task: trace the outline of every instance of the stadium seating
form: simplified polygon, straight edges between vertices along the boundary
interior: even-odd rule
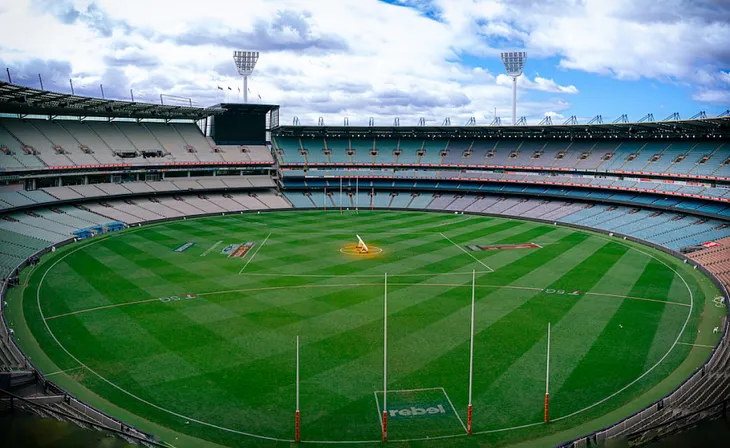
[[[304,139],[302,145],[314,154],[306,160],[298,154],[298,142],[293,138],[277,137],[275,146],[283,153],[291,154],[288,159],[279,158],[282,164],[327,163],[366,163],[408,165],[475,166],[494,167],[505,166],[542,169],[583,170],[620,173],[629,172],[635,173],[692,176],[716,176],[730,179],[730,165],[719,166],[730,156],[730,148],[725,144],[716,142],[660,141],[565,141],[527,140],[409,139],[375,139],[371,138],[327,139],[327,147],[331,152],[329,158],[322,155],[323,141],[319,139]],[[373,159],[369,152],[373,148],[378,149],[378,155]],[[351,156],[346,153],[355,150]]]
[[[23,170],[37,168],[83,166],[87,167],[96,165],[115,164],[147,165],[179,163],[252,163],[273,164],[273,158],[269,149],[264,146],[251,146],[244,149],[238,146],[223,146],[216,149],[194,123],[137,123],[126,121],[110,122],[106,121],[46,120],[23,120],[4,118],[0,120],[0,147],[5,147],[8,151],[0,155],[0,170]]]
[[[89,117],[70,119],[29,114],[0,117],[0,275],[5,278],[36,252],[78,236],[80,229],[99,228],[120,222],[128,225],[191,216],[285,209],[366,208],[462,212],[535,219],[632,236],[677,251],[685,252],[730,286],[730,162],[730,144],[725,140],[701,140],[677,133],[671,138],[645,139],[635,127],[619,137],[606,133],[601,137],[574,127],[537,130],[532,126],[508,128],[494,127],[451,130],[425,126],[424,130],[390,129],[361,132],[356,128],[321,132],[272,131],[271,145],[217,145],[194,121],[120,118],[118,109],[113,118]],[[726,350],[708,371],[705,387],[687,388],[678,402],[682,409],[710,404],[714,395],[730,392],[730,348]],[[624,425],[624,430],[636,430],[672,420],[674,412],[659,412],[635,425]],[[0,365],[24,366],[22,357],[11,352],[0,334]],[[76,412],[53,402],[48,408]]]
[[[268,175],[179,177],[170,172],[160,180],[51,186],[27,191],[20,185],[0,187],[0,209],[5,212],[0,228],[51,244],[68,238],[75,229],[114,220],[130,223],[200,214],[251,210],[322,207],[403,208],[498,214],[552,220],[632,235],[676,250],[729,236],[724,218],[730,217],[730,185],[715,183],[624,177],[619,173],[632,172],[698,176],[730,176],[728,165],[721,165],[730,155],[730,147],[722,142],[694,141],[585,141],[525,139],[475,140],[471,139],[371,138],[304,138],[273,136],[273,153],[280,165],[338,164],[337,168],[281,171],[287,187],[283,197],[274,192],[275,183]],[[216,145],[192,123],[177,123],[116,121],[40,120],[1,118],[0,123],[0,145],[8,150],[0,154],[0,168],[6,171],[109,164],[148,165],[163,163],[274,163],[272,152],[265,146]],[[487,170],[483,168],[507,166],[543,170],[571,170],[576,172],[517,171]],[[351,189],[357,176],[361,192],[338,195],[339,178]],[[408,165],[405,169],[347,167],[374,164]],[[68,204],[50,209],[57,202],[83,202],[83,210]],[[300,189],[326,187],[331,190],[326,198],[322,191]],[[591,199],[622,203],[618,204],[590,204]],[[23,257],[25,252],[15,252],[9,256]],[[254,187],[265,190],[240,192]]]
[[[467,170],[459,171],[414,169],[398,170],[386,169],[375,171],[369,171],[341,169],[323,169],[319,170],[310,170],[306,177],[313,178],[326,176],[359,177],[375,176],[379,178],[453,179],[462,179],[466,181],[507,182],[525,184],[528,189],[523,188],[519,191],[544,192],[551,190],[542,188],[542,185],[561,185],[592,189],[588,191],[572,189],[569,194],[576,196],[586,196],[607,198],[619,194],[598,190],[625,190],[640,193],[648,193],[685,198],[690,195],[698,198],[723,202],[730,209],[730,188],[723,186],[712,187],[675,183],[651,182],[645,179],[622,179],[618,177],[601,177],[570,175],[561,173],[552,175],[536,173],[527,173],[521,174]],[[304,177],[304,171],[287,170],[283,171],[285,177]],[[652,202],[657,200],[657,196],[646,196],[639,199],[639,195],[635,194],[636,199]],[[683,206],[687,205],[689,200],[686,200]],[[492,188],[488,186],[480,188]]]
[[[248,176],[222,176],[171,178],[155,181],[128,182],[117,184],[111,183],[54,187],[49,187],[33,191],[23,190],[15,186],[0,188],[0,210],[9,210],[19,207],[28,207],[60,201],[69,201],[113,196],[132,195],[143,193],[163,193],[180,192],[194,190],[234,189],[249,188],[270,188],[276,186],[270,176],[262,175],[250,175]]]

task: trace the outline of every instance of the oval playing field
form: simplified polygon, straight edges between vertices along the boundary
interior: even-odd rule
[[[689,357],[706,305],[717,294],[708,279],[673,257],[653,249],[611,237],[547,224],[481,216],[408,212],[344,212],[299,211],[200,218],[146,226],[67,246],[48,257],[31,274],[22,296],[22,311],[35,340],[20,340],[39,368],[61,385],[96,406],[144,428],[148,421],[193,437],[228,445],[287,445],[295,436],[296,380],[296,338],[300,337],[300,401],[302,442],[362,441],[363,445],[380,443],[383,405],[384,277],[388,273],[387,422],[389,442],[441,438],[424,446],[504,444],[533,439],[575,427],[578,435],[589,431],[585,424],[624,406],[624,416],[648,403],[647,396],[669,391],[705,359],[701,356]],[[466,436],[468,396],[472,272],[476,272],[473,377],[473,435]],[[548,323],[551,327],[549,424],[543,423],[546,383]],[[356,252],[357,234],[373,249],[368,255]],[[681,366],[687,372],[663,381]]]

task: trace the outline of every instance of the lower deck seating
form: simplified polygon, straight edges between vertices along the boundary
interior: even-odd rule
[[[26,208],[38,205],[50,204],[54,202],[99,198],[106,198],[110,196],[130,196],[141,193],[180,193],[192,190],[224,190],[256,187],[263,188],[275,188],[275,183],[269,175],[221,175],[219,176],[184,177],[171,177],[156,181],[143,181],[116,183],[105,183],[82,185],[72,185],[42,188],[37,190],[23,190],[22,185],[0,187],[0,210],[10,210],[20,207]]]
[[[730,285],[730,237],[715,241],[718,245],[714,247],[710,247],[690,254],[689,257],[703,265],[720,279],[724,283]]]
[[[372,199],[369,193],[360,193],[358,199],[360,208],[407,208],[493,214],[541,219],[585,226],[634,236],[676,250],[714,240],[730,237],[730,222],[690,215],[685,213],[644,209],[638,206],[621,206],[583,202],[567,202],[560,200],[483,194],[431,193],[392,192],[385,190],[377,191]],[[322,192],[286,191],[286,196],[295,208],[323,208],[326,202],[328,207],[339,207],[338,194],[328,195],[327,201]]]

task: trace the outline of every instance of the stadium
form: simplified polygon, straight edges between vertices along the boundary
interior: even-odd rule
[[[2,273],[0,340],[0,408],[67,422],[142,446],[383,446],[642,446],[718,419],[726,419],[730,396],[727,301],[730,284],[730,112],[655,120],[651,113],[641,118],[544,120],[533,123],[516,115],[517,79],[522,73],[524,52],[505,52],[502,57],[513,87],[512,120],[433,125],[423,119],[416,125],[349,125],[283,123],[279,116],[286,106],[247,101],[248,82],[260,53],[235,51],[234,63],[243,80],[243,101],[223,101],[208,107],[100,98],[0,81],[0,269]]]

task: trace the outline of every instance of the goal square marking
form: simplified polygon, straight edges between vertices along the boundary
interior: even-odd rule
[[[404,439],[453,435],[467,432],[466,426],[443,387],[392,390],[388,390],[388,433],[391,440],[398,438]],[[382,429],[382,391],[374,391],[374,395],[378,412],[378,419]]]

